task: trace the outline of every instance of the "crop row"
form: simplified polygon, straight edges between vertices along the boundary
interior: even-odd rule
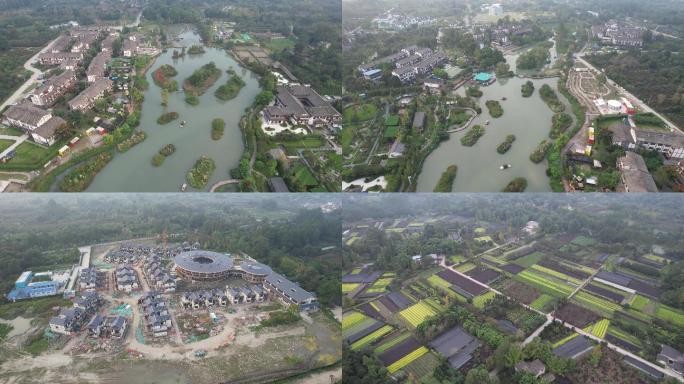
[[[538,310],[542,310],[543,307],[547,304],[553,300],[553,297],[549,295],[545,294],[542,294],[534,300],[530,305],[530,307],[531,307]]]
[[[602,339],[604,338],[609,326],[610,322],[611,321],[607,319],[603,319],[588,327],[586,328],[591,328],[591,329],[587,331],[594,335],[594,336],[598,337]]]
[[[369,318],[365,315],[359,312],[353,311],[353,312],[346,314],[344,314],[342,321],[342,329],[345,330]]]
[[[684,327],[684,315],[683,313],[675,309],[662,304],[659,304],[657,308],[655,313],[656,317],[665,320],[681,327]]]
[[[473,299],[473,304],[476,308],[483,309],[488,301],[492,300],[495,296],[496,295],[493,291],[489,291],[479,296],[478,296]]]
[[[437,314],[428,305],[422,302],[419,302],[401,311],[400,315],[414,327],[416,327],[428,318]]]
[[[577,301],[603,313],[607,311],[612,314],[613,312],[621,310],[622,308],[619,304],[600,298],[583,291],[579,291],[574,297]]]
[[[429,352],[429,350],[424,346],[422,346],[417,349],[406,355],[389,366],[387,368],[389,373],[393,373],[399,370],[420,357]]]
[[[532,268],[533,269],[538,271],[558,278],[567,281],[577,284],[581,284],[581,280],[572,277],[560,272],[544,267],[540,265],[533,265]]]
[[[377,280],[371,287],[366,290],[367,293],[379,293],[384,292],[387,286],[391,283],[394,278],[393,277],[390,277],[386,278],[382,278]]]
[[[562,345],[571,340],[579,335],[578,333],[572,333],[572,334],[565,338],[553,344],[552,346],[554,349]]]
[[[379,355],[388,350],[394,346],[405,340],[412,335],[411,334],[407,332],[391,339],[384,343],[378,346],[374,351],[376,355]]]
[[[342,286],[342,293],[348,293],[352,291],[357,288],[360,284],[356,283],[343,283]]]
[[[552,295],[556,296],[567,297],[573,290],[573,288],[566,284],[549,279],[529,271],[525,270],[517,275],[516,278],[521,279],[525,282],[527,282]]]
[[[360,349],[373,342],[379,339],[383,336],[392,331],[393,327],[386,325],[373,332],[359,340],[355,342],[351,345],[351,350],[356,350]]]

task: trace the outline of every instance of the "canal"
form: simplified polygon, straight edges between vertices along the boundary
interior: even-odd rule
[[[205,47],[206,53],[173,59],[173,48],[159,55],[146,74],[150,87],[144,94],[145,99],[142,106],[141,124],[138,128],[147,134],[147,139],[124,153],[117,153],[114,158],[100,173],[86,191],[93,192],[153,192],[178,191],[185,180],[185,175],[202,154],[215,160],[216,169],[205,190],[209,189],[214,182],[230,178],[229,171],[238,165],[244,147],[239,122],[241,116],[260,91],[257,76],[250,71],[241,67],[225,50]],[[183,90],[169,94],[168,111],[179,112],[179,119],[165,125],[160,125],[155,121],[164,111],[161,101],[161,89],[152,81],[152,72],[164,64],[172,64],[179,73],[175,78],[181,87],[183,81],[197,69],[212,60],[222,72],[221,78],[201,96],[199,105],[193,106],[186,103]],[[246,84],[235,98],[224,102],[214,96],[215,89],[226,82],[228,77],[226,70],[232,67]],[[158,168],[151,164],[152,157],[166,144],[173,144],[177,150]],[[223,137],[218,141],[211,140],[211,123],[214,118],[223,118],[226,124]],[[200,37],[192,31],[180,32],[178,44],[188,47],[194,44],[200,44]],[[182,120],[188,122],[184,128],[179,127]]]
[[[557,91],[560,100],[566,105],[566,112],[571,114],[569,102],[556,90],[558,78],[532,79],[535,87],[534,94],[529,98],[522,98],[521,93],[521,85],[530,79],[514,77],[509,79],[500,79],[488,86],[480,88],[484,94],[478,100],[483,112],[475,118],[470,127],[479,124],[485,127],[485,133],[473,147],[462,146],[460,139],[466,134],[467,130],[450,134],[449,140],[445,141],[426,158],[418,180],[417,192],[431,192],[442,174],[450,164],[458,165],[458,171],[453,186],[453,192],[499,192],[512,180],[517,177],[525,177],[528,183],[526,192],[550,192],[549,180],[546,174],[547,160],[535,165],[528,157],[542,140],[548,139],[551,126],[552,112],[539,96],[538,91],[543,84],[547,84]],[[505,113],[499,118],[491,118],[485,104],[486,100],[499,100]],[[516,139],[509,151],[501,156],[496,150],[497,146],[510,134],[516,135]],[[518,54],[506,55],[506,60],[514,72]],[[511,168],[502,171],[498,168],[503,164],[512,164]],[[461,95],[465,95],[465,86],[455,91]],[[554,47],[551,55],[556,56]],[[491,124],[485,126],[487,119]]]

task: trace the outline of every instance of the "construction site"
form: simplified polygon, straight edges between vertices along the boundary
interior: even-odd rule
[[[334,363],[341,358],[340,329],[332,316],[319,310],[315,295],[305,291],[268,267],[243,254],[225,254],[201,250],[196,242],[175,242],[165,233],[152,238],[79,247],[82,256],[72,293],[59,300],[62,305],[53,307],[49,326],[34,326],[8,340],[13,346],[11,353],[1,359],[0,383],[8,382],[3,377],[23,377],[36,379],[40,375],[54,378],[58,382],[66,373],[87,382],[108,382],[120,380],[127,382],[196,383],[226,381],[248,383],[284,377]],[[26,340],[41,337],[48,342],[44,351],[34,356],[23,354]],[[298,321],[266,327],[261,323],[273,314],[296,313]],[[275,293],[276,288],[289,294]]]

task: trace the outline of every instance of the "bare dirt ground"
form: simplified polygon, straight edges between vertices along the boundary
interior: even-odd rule
[[[336,382],[342,378],[342,368],[340,367],[329,370],[313,374],[307,377],[294,381],[295,384],[328,384]]]

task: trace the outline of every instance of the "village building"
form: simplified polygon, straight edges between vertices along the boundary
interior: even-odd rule
[[[621,190],[628,192],[657,192],[658,189],[652,176],[649,172],[642,156],[634,152],[627,151],[623,157],[618,158],[617,163],[617,169],[620,170],[621,184]]]
[[[93,316],[87,326],[88,335],[92,337],[101,338],[107,338],[109,337],[120,338],[124,337],[128,326],[128,321],[125,317],[119,316],[114,316],[106,317],[99,314]]]
[[[538,359],[536,359],[530,362],[522,361],[518,362],[515,366],[515,372],[525,372],[530,373],[536,377],[534,378],[538,378],[546,372],[546,368],[543,362]]]
[[[59,315],[51,318],[49,322],[49,326],[51,331],[55,333],[68,335],[75,331],[77,325],[83,318],[85,313],[82,309],[78,308],[67,308],[60,311]]]
[[[526,225],[523,229],[527,234],[531,235],[536,234],[539,230],[539,223],[535,221],[528,221]]]
[[[112,89],[113,83],[110,79],[104,78],[97,80],[68,103],[69,109],[73,110],[86,111],[92,108],[97,100],[101,98]]]
[[[325,99],[309,86],[305,85],[278,85],[275,105],[265,107],[263,112],[265,121],[280,123],[291,121],[296,124],[306,124],[312,126],[320,126],[338,123],[342,120],[342,115]]]
[[[460,327],[455,327],[450,330],[442,334],[430,342],[429,346],[434,349],[447,359],[447,361],[453,369],[459,369],[469,362],[472,358],[475,351],[481,345],[479,341]]]
[[[132,267],[124,265],[117,267],[115,273],[116,285],[117,289],[121,291],[130,292],[139,288],[139,286],[136,272]]]
[[[287,186],[287,185],[282,177],[270,177],[267,182],[270,190],[273,192],[280,193],[285,193],[290,192]]]
[[[3,116],[2,120],[4,124],[16,127],[21,129],[31,136],[36,143],[51,146],[56,140],[56,133],[59,128],[67,124],[65,120],[60,117],[51,115],[52,113],[37,107],[29,102],[24,102],[9,107]]]
[[[417,111],[414,115],[414,117],[412,127],[414,131],[419,132],[423,132],[426,119],[426,116],[425,112],[419,111]]]
[[[283,276],[277,273],[271,273],[266,279],[263,286],[268,290],[270,294],[280,299],[286,303],[297,305],[301,311],[314,311],[318,309],[319,304],[317,299],[314,294],[303,289],[296,283],[289,280]]]
[[[56,76],[51,77],[44,82],[30,94],[29,98],[32,103],[38,106],[52,106],[58,99],[75,86],[78,82],[75,72],[72,70],[67,70]]]
[[[658,362],[672,369],[681,374],[684,373],[684,354],[673,348],[665,344],[661,344],[661,350],[656,359]]]
[[[107,69],[107,65],[111,57],[111,51],[102,51],[95,56],[88,67],[86,73],[87,80],[89,83],[93,83],[96,81],[104,78]]]
[[[98,284],[98,274],[96,268],[82,268],[79,273],[79,286],[81,290],[93,289],[97,288]]]
[[[40,64],[48,66],[53,65],[57,65],[65,61],[77,61],[79,62],[83,60],[83,56],[81,53],[63,52],[46,52],[38,55],[38,60]]]
[[[616,21],[612,20],[602,25],[592,26],[592,35],[599,40],[602,44],[607,45],[622,46],[641,47],[643,44],[643,36],[646,29],[626,25]]]
[[[138,301],[142,307],[142,311],[148,331],[155,337],[163,337],[168,335],[168,332],[172,325],[171,318],[169,314],[167,305],[159,293],[154,291],[150,291],[141,296]]]
[[[74,301],[74,308],[78,308],[82,310],[86,313],[94,313],[102,304],[102,300],[101,296],[97,293],[91,291],[84,294],[79,298]]]
[[[72,43],[72,37],[67,35],[60,35],[46,51],[46,52],[53,53],[65,52],[69,49]]]

